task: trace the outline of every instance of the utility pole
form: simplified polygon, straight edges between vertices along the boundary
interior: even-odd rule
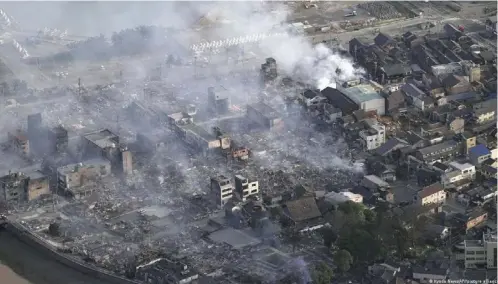
[[[116,119],[116,130],[117,128],[116,132],[117,131],[116,135],[119,136],[120,134],[120,116],[121,115],[117,114]]]
[[[81,78],[78,78],[78,96],[81,96],[82,89],[81,84]]]

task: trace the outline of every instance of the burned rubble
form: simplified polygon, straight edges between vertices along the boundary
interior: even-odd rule
[[[36,113],[13,107],[1,114],[3,119],[17,122],[1,128],[8,134],[3,152],[24,162],[0,176],[1,201],[6,214],[60,253],[119,276],[146,283],[159,283],[166,278],[172,283],[202,283],[201,278],[221,283],[282,283],[296,277],[309,282],[334,269],[337,281],[377,283],[388,272],[391,276],[386,283],[423,280],[420,271],[435,268],[424,261],[429,247],[451,259],[458,255],[466,269],[496,268],[496,263],[464,257],[473,248],[490,255],[496,250],[496,152],[496,96],[491,95],[488,82],[496,72],[496,60],[473,50],[473,33],[449,24],[441,32],[422,36],[409,33],[392,37],[385,32],[378,33],[369,45],[358,39],[351,40],[349,53],[337,54],[323,45],[306,51],[316,56],[288,71],[288,62],[264,55],[254,67],[241,65],[215,64],[210,57],[205,64],[219,70],[200,77],[200,69],[176,54],[145,60],[161,62],[140,66],[142,75],[132,80],[120,70],[110,84],[93,86],[89,80],[78,80],[77,86],[32,91],[38,96],[55,100],[35,107]],[[112,52],[134,55],[167,45],[162,41],[153,46],[128,46],[134,40],[172,32],[145,26],[116,33],[110,46],[101,36],[70,46],[70,60],[82,60],[80,53],[87,48],[105,48],[107,53],[89,54],[93,57],[110,57]],[[366,3],[357,6],[380,20],[400,18],[399,3]],[[431,277],[459,278],[455,260],[446,271]],[[320,78],[312,78],[321,69],[339,64]],[[227,49],[228,62],[242,51]],[[194,54],[194,65],[205,55]],[[176,72],[182,83],[172,82]],[[230,76],[221,74],[229,68]],[[384,263],[391,258],[396,264]]]

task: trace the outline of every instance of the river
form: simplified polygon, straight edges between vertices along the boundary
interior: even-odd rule
[[[43,254],[37,250],[20,241],[12,234],[4,230],[0,230],[0,283],[11,284],[109,284],[84,274],[61,264]]]

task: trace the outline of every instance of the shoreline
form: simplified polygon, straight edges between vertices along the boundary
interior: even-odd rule
[[[21,242],[31,249],[34,249],[41,256],[52,261],[56,262],[70,270],[83,274],[92,279],[92,283],[127,284],[139,284],[140,282],[135,281],[116,275],[97,267],[93,267],[69,255],[66,255],[59,252],[35,234],[25,228],[20,224],[14,221],[9,221],[3,225],[2,232],[3,234],[7,233]],[[9,268],[15,271],[14,266]],[[38,284],[36,281],[31,284]],[[25,283],[29,284],[30,282]],[[53,284],[57,283],[49,283]]]
[[[33,284],[23,277],[15,272],[12,268],[2,262],[0,257],[0,279],[6,283],[13,284]]]

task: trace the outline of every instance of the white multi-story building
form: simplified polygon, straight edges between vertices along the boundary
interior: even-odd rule
[[[457,182],[458,182],[463,179],[461,172],[458,170],[453,170],[453,171],[446,173],[441,176],[441,181],[442,185],[446,188]]]
[[[456,162],[452,162],[448,164],[456,170],[459,171],[462,177],[462,179],[468,179],[472,180],[475,179],[476,175],[476,170],[475,166],[469,163],[465,163],[463,164]]]
[[[369,124],[367,129],[361,131],[359,135],[361,137],[362,141],[361,141],[364,146],[366,150],[372,150],[377,149],[381,145],[385,143],[385,126],[381,124],[377,123],[371,123],[373,124]]]
[[[474,268],[477,266],[484,266],[488,269],[497,269],[497,237],[496,233],[492,234],[484,234],[484,235],[482,240],[468,240],[464,241],[464,260],[466,268]]]

